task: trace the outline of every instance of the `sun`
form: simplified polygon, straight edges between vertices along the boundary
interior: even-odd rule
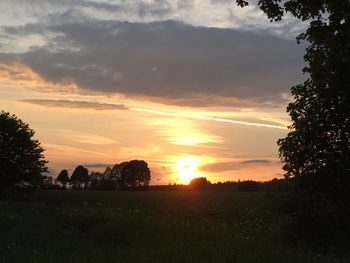
[[[184,157],[177,160],[176,169],[177,174],[176,175],[179,180],[184,184],[188,184],[194,178],[198,177],[197,168],[199,160],[193,157]]]

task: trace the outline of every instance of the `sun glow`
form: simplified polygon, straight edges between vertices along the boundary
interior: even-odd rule
[[[177,176],[177,178],[182,182],[180,183],[188,184],[194,178],[198,177],[197,169],[198,163],[199,162],[197,158],[191,157],[185,157],[178,159],[176,166]]]

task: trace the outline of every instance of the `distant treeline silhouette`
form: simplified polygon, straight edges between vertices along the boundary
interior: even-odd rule
[[[262,182],[258,181],[250,180],[227,181],[223,182],[212,183],[203,177],[192,179],[189,185],[178,184],[158,185],[153,185],[149,186],[149,190],[166,191],[176,191],[189,190],[212,191],[216,191],[220,192],[223,191],[246,192],[289,192],[293,190],[295,182],[292,180],[283,179],[279,179],[275,178],[271,180]]]
[[[143,189],[148,187],[151,177],[151,172],[146,161],[140,160],[130,160],[132,161],[115,164],[112,168],[107,166],[103,173],[99,172],[89,172],[88,169],[81,165],[77,166],[70,177],[68,171],[65,169],[61,171],[55,179],[48,175],[41,183],[41,188],[46,189],[63,189],[86,190],[113,190],[136,189]]]
[[[80,165],[75,168],[70,178],[67,170],[62,170],[56,179],[50,177],[46,177],[41,184],[41,189],[64,190],[96,190],[103,191],[147,189],[157,191],[175,191],[190,190],[213,191],[226,191],[249,192],[288,192],[294,188],[294,180],[280,179],[275,178],[271,180],[262,182],[253,180],[243,180],[212,183],[205,177],[192,178],[189,185],[180,184],[154,185],[149,186],[150,174],[148,177],[148,170],[147,163],[143,161],[133,160],[134,161],[120,163],[115,165],[111,168],[107,167],[103,173],[99,172],[89,172],[88,169]],[[132,171],[129,167],[134,167]]]

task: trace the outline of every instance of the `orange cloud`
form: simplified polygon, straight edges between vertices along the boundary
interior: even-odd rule
[[[74,93],[78,89],[76,85],[72,82],[68,80],[58,83],[45,80],[41,77],[35,72],[28,67],[22,64],[18,63],[12,63],[8,64],[0,62],[0,83],[5,86],[13,87],[26,88],[33,89],[45,92],[50,91],[63,92],[67,92]]]

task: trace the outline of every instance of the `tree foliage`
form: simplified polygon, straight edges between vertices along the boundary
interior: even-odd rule
[[[64,186],[70,181],[69,177],[68,172],[65,168],[64,170],[62,170],[59,174],[57,178],[57,181],[61,182]]]
[[[200,177],[196,178],[193,178],[190,182],[190,187],[195,188],[204,188],[212,184],[211,183],[211,182],[206,179],[208,178],[204,177]]]
[[[89,174],[88,169],[81,165],[78,165],[73,172],[71,177],[71,181],[76,183],[85,182],[89,181]]]
[[[124,164],[121,170],[119,186],[123,188],[135,188],[148,186],[151,176],[150,170],[148,166],[147,162],[146,162],[142,160],[133,160]]]
[[[44,158],[44,150],[41,146],[38,140],[32,139],[35,133],[34,130],[30,129],[28,124],[25,123],[14,115],[7,112],[1,111],[0,114],[0,188],[12,187],[17,183],[21,181],[25,181],[32,184],[36,184],[40,182],[42,173],[47,171],[46,162]]]
[[[282,19],[286,12],[301,20],[309,23],[308,29],[297,37],[298,43],[302,40],[309,42],[304,58],[306,65],[303,71],[309,77],[305,82],[291,88],[294,99],[287,108],[292,120],[292,124],[287,137],[278,141],[281,160],[285,164],[283,168],[286,172],[286,178],[298,178],[305,182],[313,178],[317,179],[319,190],[337,192],[342,188],[349,187],[350,175],[350,46],[350,1],[344,0],[260,0],[257,5],[265,12],[271,21],[278,21]],[[237,0],[237,4],[241,6],[248,5],[247,1]],[[306,183],[307,188],[315,188],[315,185]]]

